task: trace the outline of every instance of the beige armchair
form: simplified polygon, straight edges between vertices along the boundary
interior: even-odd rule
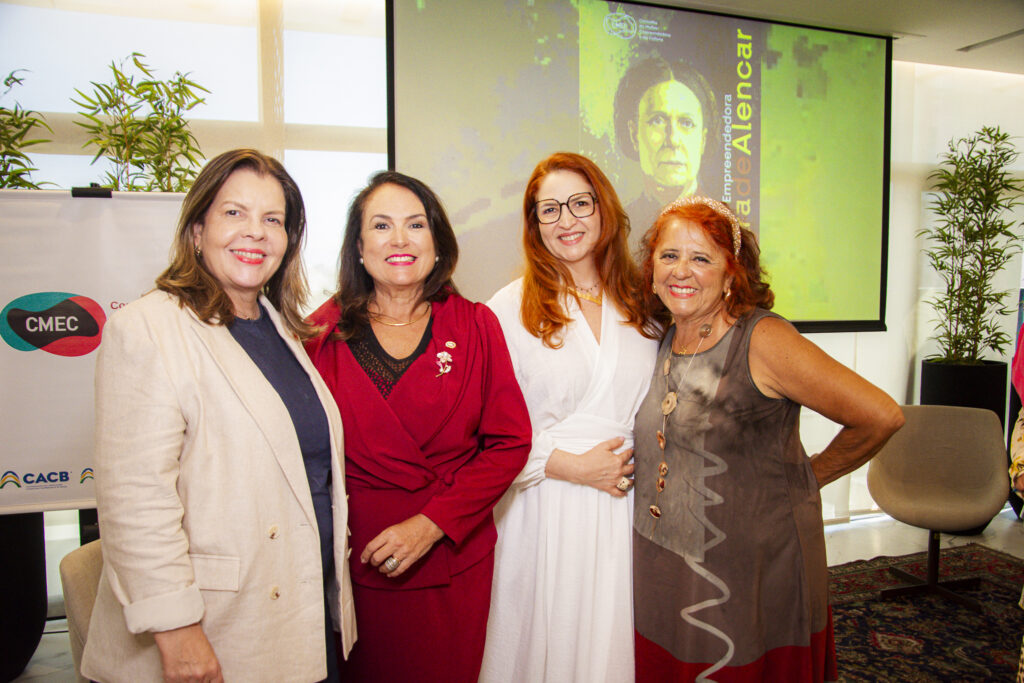
[[[867,479],[870,493],[880,508],[897,520],[929,531],[927,577],[923,579],[897,569],[890,570],[912,585],[883,591],[882,598],[928,591],[937,593],[977,611],[981,609],[977,602],[952,590],[965,587],[970,580],[938,582],[940,533],[955,533],[985,525],[1006,503],[1010,484],[1006,466],[1007,458],[1003,432],[999,419],[991,410],[937,405],[903,406],[906,423],[870,462]]]
[[[68,625],[68,632],[77,680],[81,683],[88,683],[81,675],[81,660],[103,565],[100,540],[96,540],[78,548],[67,554],[61,561],[59,566]]]

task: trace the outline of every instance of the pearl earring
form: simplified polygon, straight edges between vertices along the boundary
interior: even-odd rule
[[[657,291],[656,286],[652,281],[652,292],[656,294],[657,294]]]
[[[359,259],[359,263],[362,264],[364,264],[364,260],[361,256]]]

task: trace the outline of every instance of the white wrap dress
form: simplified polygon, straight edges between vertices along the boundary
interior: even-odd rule
[[[547,459],[555,448],[578,454],[618,435],[626,439],[623,448],[632,447],[633,419],[650,383],[658,345],[627,324],[608,297],[603,302],[600,345],[571,297],[564,305],[573,321],[565,331],[562,348],[551,349],[524,329],[520,315],[522,279],[503,287],[488,303],[500,321],[532,422],[533,446],[526,466],[494,510],[498,533],[490,614],[481,681],[629,682],[634,680],[631,565],[632,523],[632,493],[621,499],[591,487],[545,477]]]

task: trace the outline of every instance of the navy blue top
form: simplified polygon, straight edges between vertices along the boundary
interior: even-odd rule
[[[329,427],[325,411],[308,375],[277,330],[262,304],[259,319],[250,321],[237,317],[228,327],[231,334],[247,353],[276,391],[287,408],[293,423],[303,458],[319,532],[324,581],[326,586],[334,571],[333,542],[333,525],[330,490],[331,482],[331,455]]]

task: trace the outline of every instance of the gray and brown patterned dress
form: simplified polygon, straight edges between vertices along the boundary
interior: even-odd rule
[[[828,601],[828,580],[819,488],[799,438],[799,405],[789,400],[765,397],[752,382],[747,358],[753,326],[772,313],[759,308],[741,317],[716,345],[691,356],[672,353],[673,327],[662,344],[651,387],[635,422],[634,586],[637,681],[737,680],[818,681],[836,679],[835,653]]]

